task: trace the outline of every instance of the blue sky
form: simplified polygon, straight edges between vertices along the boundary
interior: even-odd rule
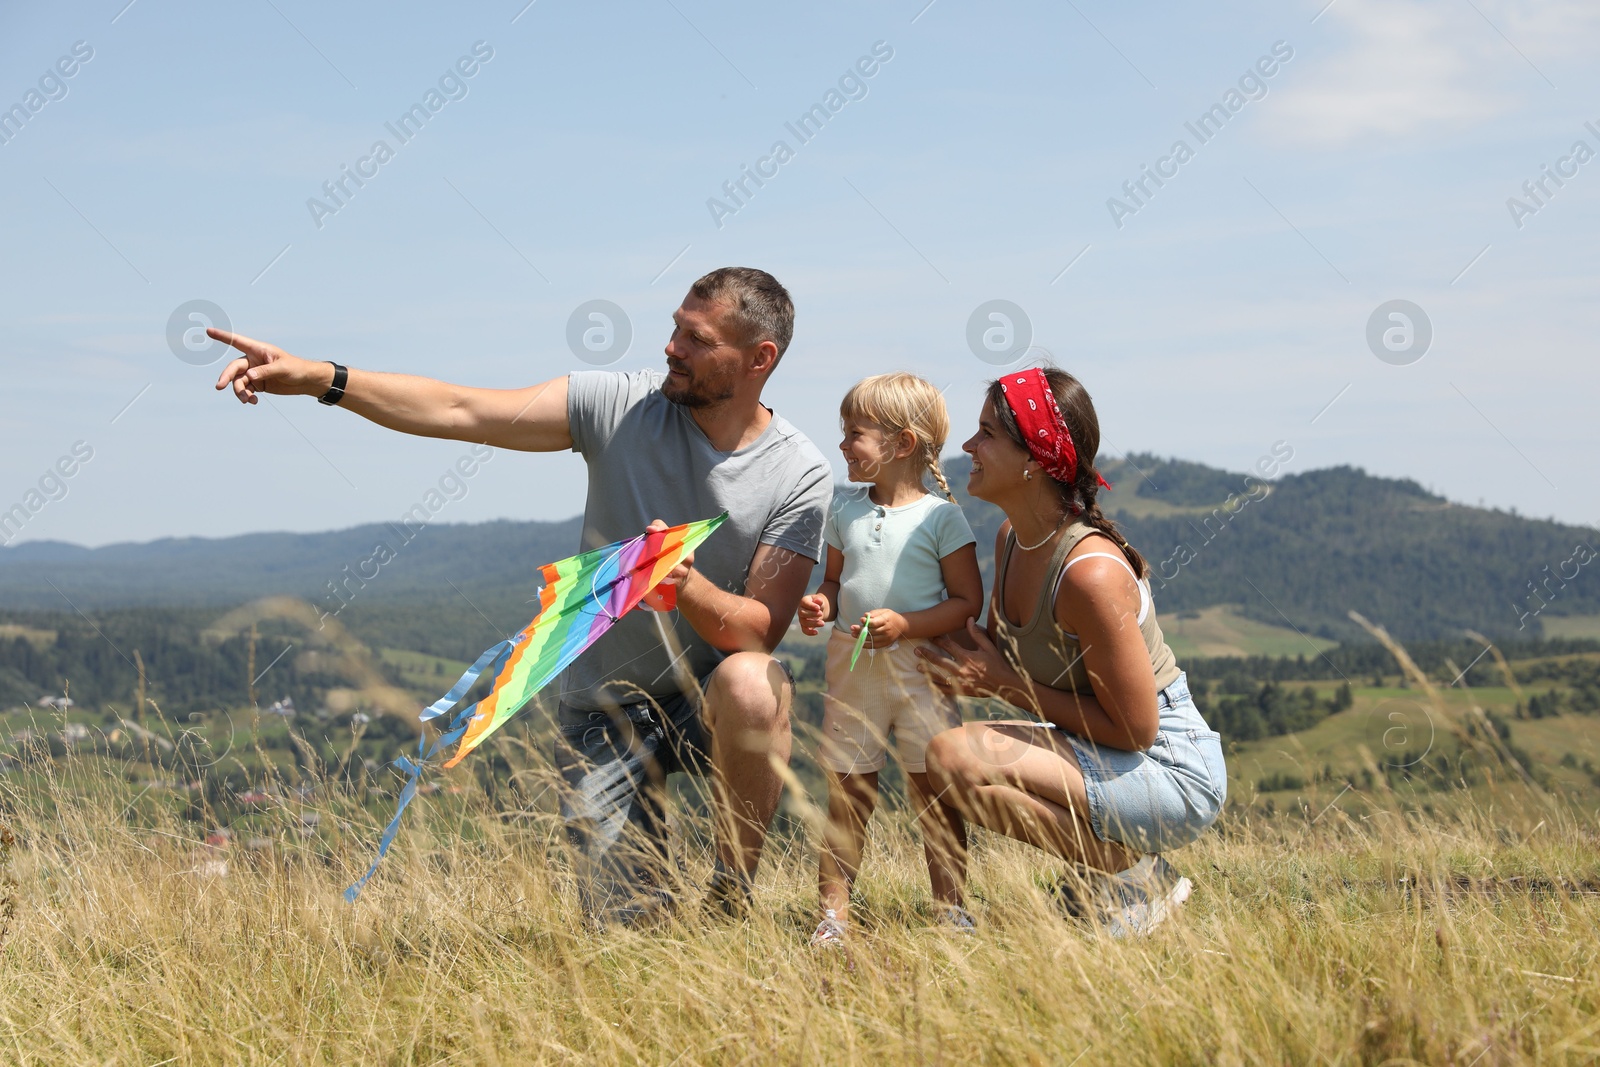
[[[170,315],[191,299],[220,305],[236,329],[309,357],[503,387],[586,368],[566,345],[568,317],[584,301],[610,299],[630,316],[634,342],[615,368],[660,367],[671,311],[696,275],[725,263],[764,266],[791,287],[797,333],[768,399],[835,458],[837,399],[863,373],[912,368],[948,390],[956,446],[974,424],[982,382],[997,370],[968,349],[967,319],[985,300],[1009,299],[1029,317],[1035,346],[1084,379],[1099,405],[1108,451],[1156,451],[1244,471],[1281,440],[1295,448],[1288,473],[1343,463],[1419,481],[1455,499],[1592,525],[1600,518],[1594,430],[1598,160],[1577,162],[1576,140],[1600,152],[1599,9],[1568,0],[1315,0],[1273,3],[965,3],[958,0],[755,6],[700,0],[370,6],[248,0],[234,5],[117,0],[6,7],[0,14],[0,107],[23,106],[0,144],[0,369],[0,511],[22,501],[79,441],[93,451],[32,513],[16,538],[91,543],[278,529],[319,530],[396,517],[423,497],[466,446],[402,438],[299,397],[246,410],[209,389],[220,367],[180,362],[165,338]],[[585,472],[579,457],[498,454],[438,520],[561,519],[581,510]],[[1434,333],[1425,355],[1379,360],[1365,336],[1374,309],[1395,298],[1420,305]],[[733,215],[707,205],[781,139],[794,153]],[[874,47],[893,56],[841,92],[824,128],[803,144],[785,126],[826,98]],[[387,129],[481,43],[493,56],[446,80],[425,127],[403,144]],[[377,171],[334,212],[315,219],[306,202],[357,164]],[[1185,126],[1220,103],[1228,121],[1203,142]],[[1570,174],[1531,202],[1521,188],[1547,165]],[[1149,165],[1172,175],[1131,201],[1122,189]],[[394,157],[360,165],[381,139]],[[1182,138],[1193,158],[1161,163]],[[1538,209],[1513,219],[1510,196]]]

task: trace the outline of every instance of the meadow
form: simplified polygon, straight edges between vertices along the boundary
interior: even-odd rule
[[[384,814],[349,781],[308,760],[295,788],[265,789],[244,833],[202,841],[188,801],[141,780],[136,766],[94,747],[18,764],[0,780],[0,808],[7,827],[0,955],[0,1059],[15,1064],[414,1063],[844,1064],[1588,1063],[1600,1058],[1600,820],[1585,780],[1519,772],[1516,745],[1551,744],[1595,717],[1561,716],[1514,724],[1515,744],[1484,728],[1483,700],[1441,690],[1418,672],[1406,686],[1463,773],[1459,783],[1410,779],[1407,760],[1362,726],[1389,696],[1371,691],[1309,732],[1236,748],[1230,808],[1212,833],[1171,859],[1197,883],[1192,901],[1150,939],[1124,943],[1066,916],[1053,894],[1062,866],[992,835],[976,834],[971,892],[980,930],[966,938],[935,927],[919,850],[903,810],[881,812],[858,889],[859,937],[840,953],[810,950],[818,824],[812,796],[797,780],[769,845],[749,920],[712,919],[696,905],[710,863],[701,796],[678,790],[674,848],[685,904],[670,923],[650,931],[592,930],[581,921],[542,746],[510,735],[494,756],[519,789],[486,790],[484,775],[456,774],[414,806],[395,850],[354,905],[340,895],[366,865]],[[1354,762],[1275,793],[1255,777],[1320,766],[1326,749]]]
[[[1196,657],[1264,655],[1281,656],[1319,652],[1335,646],[1336,642],[1325,639],[1309,637],[1287,627],[1270,625],[1245,617],[1230,605],[1216,605],[1196,611],[1164,613],[1158,617],[1163,633],[1180,662]]]

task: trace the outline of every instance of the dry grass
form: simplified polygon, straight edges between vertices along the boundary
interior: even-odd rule
[[[1600,857],[1593,825],[1514,784],[1425,823],[1392,796],[1369,796],[1356,817],[1342,807],[1272,820],[1237,811],[1201,843],[1172,857],[1198,884],[1180,918],[1143,942],[1121,943],[1068,923],[1045,896],[1054,868],[1026,849],[982,836],[972,880],[981,933],[964,940],[931,929],[922,859],[900,816],[879,819],[860,888],[866,931],[847,952],[818,955],[804,943],[814,921],[814,856],[802,832],[770,846],[750,923],[711,922],[689,909],[674,926],[649,933],[585,931],[577,919],[558,826],[547,814],[507,820],[483,803],[425,797],[392,857],[353,907],[339,893],[368,858],[370,818],[335,799],[322,803],[324,835],[308,841],[286,832],[266,851],[202,849],[191,826],[128,805],[135,790],[87,760],[48,785],[0,797],[19,842],[8,860],[17,898],[0,960],[0,1061],[17,1064],[366,1063],[1094,1063],[1584,1063],[1599,1058]],[[705,871],[702,843],[683,844],[690,876]],[[361,826],[339,837],[344,817]]]
[[[495,753],[542,809],[501,812],[458,771],[467,791],[424,797],[379,875],[354,906],[340,892],[366,865],[375,836],[374,816],[326,780],[307,802],[283,802],[264,849],[202,847],[193,825],[129,782],[138,769],[96,755],[37,762],[0,779],[0,815],[17,836],[0,877],[0,1062],[17,1064],[366,1063],[1076,1063],[1563,1063],[1600,1061],[1600,838],[1594,816],[1540,791],[1475,715],[1449,706],[1376,626],[1432,705],[1438,722],[1493,769],[1472,793],[1428,793],[1431,816],[1385,783],[1280,817],[1237,805],[1202,842],[1171,857],[1198,885],[1191,903],[1151,939],[1122,943],[1064,918],[1048,894],[1060,867],[1009,841],[977,834],[971,891],[981,930],[967,939],[933,928],[922,857],[903,812],[878,817],[859,889],[858,936],[845,951],[817,953],[805,945],[815,918],[815,813],[793,784],[784,825],[769,844],[750,921],[714,920],[688,905],[670,925],[648,932],[588,930],[581,921],[539,746],[501,738]],[[689,884],[706,877],[705,818],[683,818],[675,855]]]

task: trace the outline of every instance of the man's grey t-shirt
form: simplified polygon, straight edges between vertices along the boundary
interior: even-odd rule
[[[568,414],[574,451],[583,454],[589,468],[582,551],[635,536],[657,517],[671,525],[711,518],[727,510],[729,518],[695,552],[695,570],[724,590],[743,596],[750,565],[758,543],[787,549],[814,561],[821,558],[822,527],[831,493],[830,468],[812,443],[776,412],[760,437],[748,447],[732,452],[717,451],[688,411],[667,399],[658,388],[666,375],[660,371],[618,372],[573,372],[568,379]],[[680,692],[679,671],[664,647],[652,612],[640,610],[628,613],[568,668],[562,677],[561,700],[571,706],[591,710],[640,699],[642,693],[660,699]],[[691,677],[703,677],[725,656],[700,637],[677,611],[658,616],[674,631]]]

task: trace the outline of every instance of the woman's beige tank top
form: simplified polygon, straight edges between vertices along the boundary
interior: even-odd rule
[[[1092,687],[1077,636],[1066,633],[1055,621],[1053,606],[1062,574],[1068,565],[1066,557],[1084,538],[1099,531],[1081,520],[1069,526],[1057,545],[1032,611],[1021,626],[1010,623],[1002,606],[1010,559],[1017,542],[1014,532],[1008,532],[1000,565],[996,572],[995,596],[991,604],[1002,654],[1037,683],[1065,691],[1092,694]],[[1140,579],[1141,605],[1140,630],[1148,650],[1158,692],[1178,680],[1181,673],[1160,629],[1147,583]],[[1106,554],[1128,565],[1125,557],[1115,548]]]

